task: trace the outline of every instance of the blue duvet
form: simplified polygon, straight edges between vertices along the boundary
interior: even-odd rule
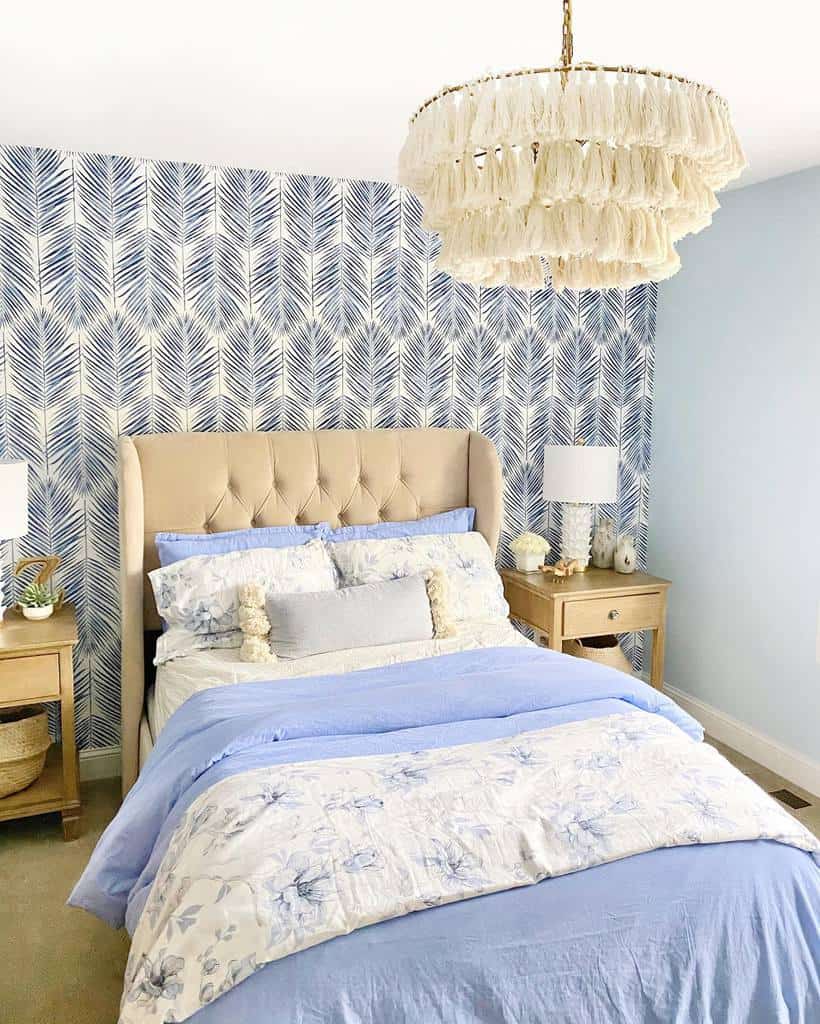
[[[820,875],[809,854],[774,843],[761,841],[660,850],[521,888],[433,909],[371,926],[269,964],[190,1019],[199,1024],[225,1024],[246,1021],[294,1024],[529,1024],[534,1022],[700,1024],[813,1024],[820,1021]],[[582,661],[531,648],[503,648],[450,655],[344,675],[216,688],[192,696],[170,720],[137,783],[99,843],[69,902],[133,930],[175,825],[190,803],[213,783],[239,772],[272,764],[456,745],[638,708],[665,716],[698,741],[701,728],[672,702],[636,679]]]

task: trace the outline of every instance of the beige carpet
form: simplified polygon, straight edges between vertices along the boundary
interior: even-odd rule
[[[115,1024],[128,945],[126,932],[115,932],[86,913],[65,907],[65,898],[81,872],[100,833],[116,811],[119,800],[119,780],[105,780],[83,785],[83,828],[80,840],[63,844],[58,815],[0,823],[0,1023],[5,1024]],[[733,763],[769,792],[785,788],[809,801],[811,806],[793,813],[820,836],[820,800],[729,749],[715,744]]]

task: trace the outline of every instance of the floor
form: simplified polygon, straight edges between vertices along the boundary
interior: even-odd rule
[[[84,818],[81,839],[64,845],[58,818],[54,815],[0,824],[0,1021],[7,1024],[115,1024],[128,945],[125,931],[115,932],[86,913],[65,907],[65,899],[84,866],[99,836],[119,804],[119,780],[100,780],[83,785]],[[793,814],[820,837],[820,799],[787,782],[744,756],[716,742],[710,741],[742,771],[769,792],[785,788],[811,805]]]

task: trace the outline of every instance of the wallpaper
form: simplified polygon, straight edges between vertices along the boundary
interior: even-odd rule
[[[30,532],[23,540],[3,544],[4,585],[9,588],[9,565],[25,554],[55,552],[64,558],[59,578],[78,608],[82,638],[75,660],[79,741],[82,747],[104,747],[119,742],[119,660],[115,438],[120,434],[155,431],[448,425],[480,429],[494,439],[504,467],[506,515],[500,559],[508,562],[507,540],[527,527],[545,531],[557,548],[561,508],[547,508],[541,497],[541,449],[546,442],[619,444],[622,458],[619,504],[600,511],[637,536],[641,557],[645,551],[656,289],[652,285],[621,292],[527,292],[459,285],[435,269],[437,240],[420,228],[420,207],[414,195],[389,184],[11,147],[0,148],[0,449],[30,462]]]

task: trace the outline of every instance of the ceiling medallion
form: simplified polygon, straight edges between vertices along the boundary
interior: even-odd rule
[[[441,89],[413,115],[399,161],[399,182],[418,194],[424,206],[424,226],[442,237],[438,266],[460,282],[538,289],[551,279],[554,289],[620,288],[670,278],[681,266],[674,244],[683,236],[706,228],[719,205],[714,193],[739,175],[747,164],[724,100],[710,88],[669,73],[642,68],[573,63],[571,0],[563,0],[564,19],[561,63],[554,67],[516,70]]]

